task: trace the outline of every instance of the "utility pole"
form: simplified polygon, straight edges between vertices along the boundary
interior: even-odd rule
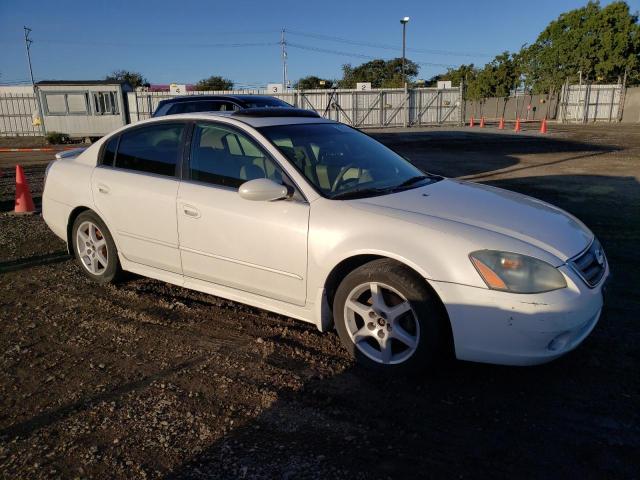
[[[44,119],[43,118],[39,95],[36,89],[33,73],[30,52],[30,47],[33,42],[30,37],[32,29],[31,29],[24,25],[24,36],[30,74],[30,77],[38,111],[38,114],[40,118],[40,124],[43,137],[45,133]]]
[[[285,30],[286,29],[282,28],[281,35],[281,55],[282,59],[283,91],[286,91],[287,87],[287,54],[286,49]]]

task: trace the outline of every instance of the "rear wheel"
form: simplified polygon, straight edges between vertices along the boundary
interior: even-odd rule
[[[418,371],[431,367],[442,350],[444,335],[442,331],[443,313],[434,294],[417,274],[398,262],[388,259],[379,259],[366,264],[349,273],[341,283],[336,293],[333,306],[334,321],[342,342],[349,352],[363,365],[388,371]]]
[[[116,246],[110,233],[103,221],[93,212],[87,211],[80,214],[74,222],[72,232],[73,251],[76,259],[85,275],[97,283],[107,283],[113,281],[120,272],[120,268]]]

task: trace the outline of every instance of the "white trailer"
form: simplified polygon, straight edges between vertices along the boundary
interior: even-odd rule
[[[100,137],[128,123],[128,112],[124,94],[133,90],[129,83],[108,81],[59,81],[42,81],[37,83],[36,87],[41,104],[44,123],[47,132],[58,132],[66,134],[73,138],[91,138]]]

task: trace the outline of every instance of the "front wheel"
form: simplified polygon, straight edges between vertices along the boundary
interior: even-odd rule
[[[338,287],[333,304],[333,312],[336,328],[343,344],[359,363],[369,367],[390,371],[418,371],[430,368],[441,352],[444,339],[443,325],[445,320],[441,307],[434,294],[416,273],[399,263],[389,259],[381,259],[367,263],[348,274]]]
[[[72,230],[72,239],[74,256],[80,265],[84,274],[92,280],[99,283],[105,283],[112,282],[120,272],[120,268],[116,246],[108,229],[102,220],[93,211],[85,211],[80,214],[74,222]]]

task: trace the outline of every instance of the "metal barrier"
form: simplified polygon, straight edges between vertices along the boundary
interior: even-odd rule
[[[209,94],[256,94],[273,96],[281,99],[296,107],[315,111],[320,115],[358,128],[377,127],[393,127],[448,124],[463,124],[463,115],[461,111],[462,93],[460,88],[439,90],[435,88],[421,88],[417,89],[377,89],[362,91],[349,89],[292,91],[278,94],[269,94],[262,90],[188,92],[192,95]],[[150,118],[160,101],[176,96],[166,92],[146,92],[137,91],[126,94],[131,122]]]
[[[599,121],[616,122],[620,120],[623,109],[624,97],[624,85],[620,84],[604,85],[587,84],[571,85],[565,84],[562,90],[558,113],[558,120],[564,123],[583,123]]]
[[[2,93],[0,96],[0,136],[35,136],[43,134],[40,126],[33,126],[33,116],[37,109],[36,99],[33,93]]]

